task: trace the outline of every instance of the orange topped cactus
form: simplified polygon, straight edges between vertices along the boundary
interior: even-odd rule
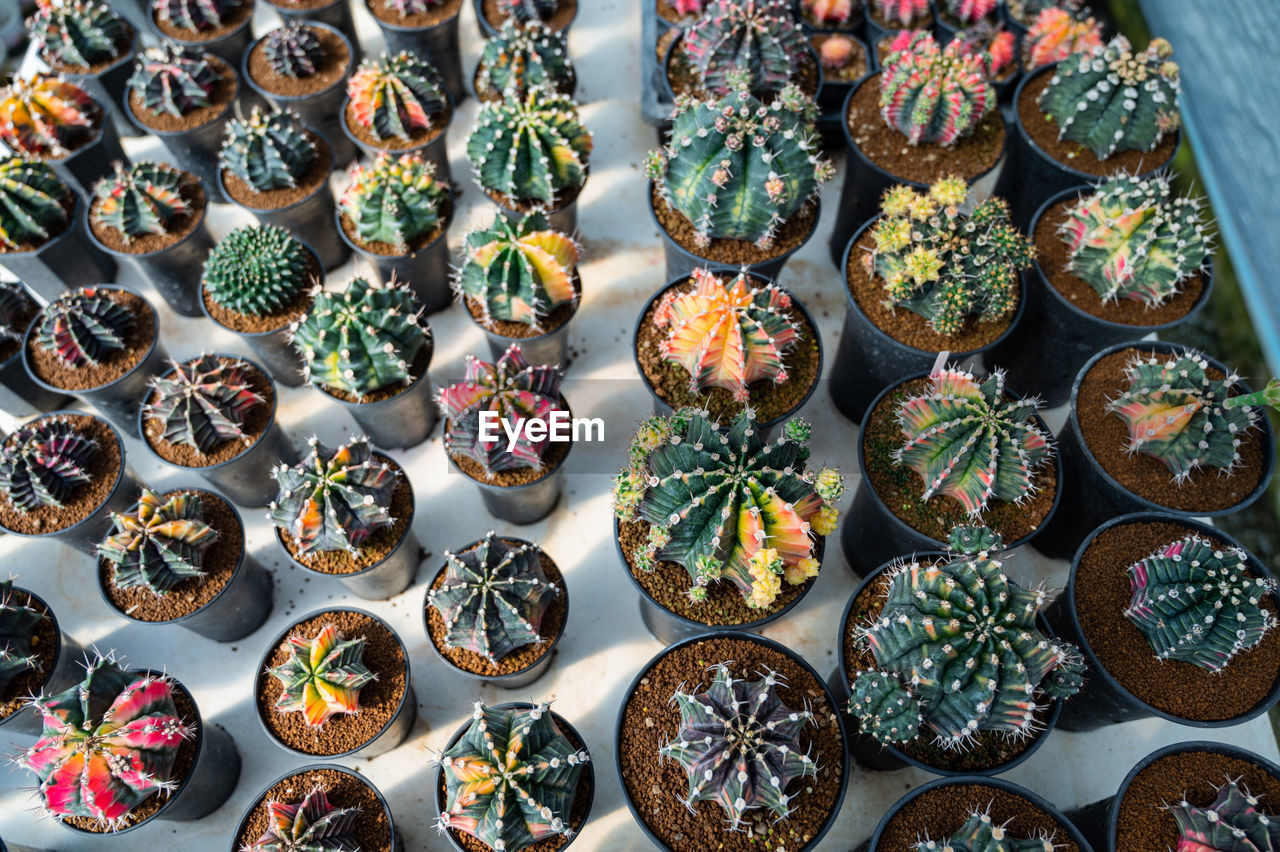
[[[1092,50],[1102,46],[1102,27],[1094,18],[1080,18],[1065,9],[1053,7],[1041,10],[1035,22],[1028,30],[1024,45],[1024,63],[1029,71],[1062,60],[1073,54]]]
[[[88,93],[73,83],[59,77],[38,74],[29,80],[16,79],[0,93],[0,140],[14,153],[28,157],[62,159],[71,150],[90,139],[95,133],[101,109]]]

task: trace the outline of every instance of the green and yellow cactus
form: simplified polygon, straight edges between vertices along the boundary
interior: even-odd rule
[[[589,155],[592,149],[592,136],[581,121],[576,103],[566,95],[534,87],[523,95],[482,103],[473,131],[468,138],[466,150],[478,182],[483,189],[506,196],[514,201],[554,205],[566,193],[580,188],[586,180]]]
[[[353,162],[349,172],[350,182],[339,201],[339,208],[349,221],[359,238],[367,243],[386,243],[402,254],[409,252],[411,243],[435,230],[440,224],[442,214],[451,197],[449,188],[436,179],[433,164],[414,152],[397,156],[381,153],[371,166]]]
[[[0,159],[0,247],[15,251],[25,251],[39,246],[53,236],[65,230],[70,225],[70,212],[75,202],[74,192],[48,164],[13,156]]]
[[[0,450],[0,491],[15,510],[24,513],[41,508],[62,506],[94,480],[89,468],[100,449],[96,441],[78,430],[64,417],[48,417],[20,426],[6,440]]]
[[[490,226],[469,230],[464,241],[463,262],[457,273],[457,289],[464,296],[475,300],[481,308],[483,321],[495,320],[517,322],[539,328],[543,320],[559,306],[574,303],[578,298],[574,283],[579,253],[577,245],[568,235],[552,230],[545,216],[538,212],[514,221],[498,213]]]
[[[27,21],[33,42],[40,54],[51,66],[75,69],[87,69],[115,59],[127,48],[127,40],[133,35],[130,26],[107,5],[97,0],[37,0],[35,14]]]
[[[56,76],[37,74],[28,80],[16,78],[0,91],[0,140],[12,153],[31,158],[60,160],[64,158],[74,149],[92,140],[101,126],[104,110],[88,93],[72,82]]]
[[[167,42],[163,42],[160,46],[148,49],[140,55],[127,85],[131,96],[137,98],[145,109],[155,113],[181,118],[197,110],[211,105],[214,91],[221,78],[219,71],[209,60],[208,55]]]
[[[97,546],[98,557],[111,564],[114,583],[119,588],[144,588],[158,596],[165,596],[186,580],[197,580],[205,576],[202,566],[203,554],[219,537],[216,530],[204,522],[203,501],[198,493],[181,491],[164,496],[145,487],[136,505],[128,513],[112,512],[112,530]]]
[[[183,192],[189,193],[195,181],[188,173],[168,164],[150,161],[140,161],[130,165],[116,163],[113,175],[100,181],[94,188],[96,203],[92,211],[94,221],[117,232],[126,245],[143,236],[169,234],[177,224],[193,214],[195,208]]]
[[[476,79],[477,94],[485,99],[498,99],[510,92],[523,96],[534,87],[543,87],[569,94],[576,78],[565,35],[551,30],[541,23],[519,24],[508,20],[495,36],[486,41],[481,57]]]
[[[335,625],[328,623],[311,639],[292,633],[287,639],[289,657],[280,665],[269,669],[268,673],[282,685],[282,693],[273,706],[278,713],[299,712],[308,727],[319,727],[335,715],[359,713],[359,691],[376,677],[363,663],[364,638],[346,640]]]
[[[710,0],[697,20],[684,31],[681,42],[686,56],[698,75],[703,90],[714,96],[735,94],[740,85],[729,78],[744,79],[753,95],[766,99],[777,94],[788,84],[796,81],[802,61],[809,53],[807,41],[799,24],[793,17],[789,0]]]
[[[226,137],[219,154],[220,167],[259,193],[297,187],[319,157],[317,146],[296,114],[281,111],[265,112],[255,105],[247,119],[230,119],[226,126]]]
[[[440,85],[436,70],[424,60],[405,50],[393,56],[383,56],[382,60],[365,59],[347,81],[347,90],[353,122],[380,140],[396,139],[409,140],[416,132],[433,130],[448,110],[448,101]]]
[[[151,401],[144,405],[146,417],[163,423],[160,435],[168,443],[190,447],[201,455],[209,454],[228,442],[249,443],[243,425],[253,410],[265,404],[266,400],[249,385],[248,372],[251,368],[246,362],[222,358],[207,353],[184,363],[173,362],[170,373],[155,376],[149,384],[152,389]]]
[[[16,679],[27,672],[44,670],[46,659],[32,648],[32,641],[37,627],[46,616],[32,607],[30,602],[18,603],[14,591],[12,579],[0,580],[0,695],[6,694]]]
[[[880,77],[880,111],[886,123],[900,131],[911,145],[926,144],[953,146],[972,134],[997,104],[996,93],[989,80],[983,54],[966,53],[963,44],[954,40],[941,48],[928,32],[904,30],[891,43]]]

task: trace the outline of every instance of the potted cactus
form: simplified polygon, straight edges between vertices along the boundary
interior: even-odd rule
[[[838,131],[845,100],[856,83],[872,69],[871,56],[865,44],[854,35],[842,33],[818,33],[808,37],[822,69],[823,80],[817,99],[821,117],[819,121],[825,138],[832,126]],[[834,138],[842,140],[842,135],[837,131]]]
[[[1024,283],[1018,272],[1031,264],[1035,253],[1031,242],[1009,222],[1007,203],[995,196],[977,203],[962,178],[947,177],[920,191],[898,184],[883,195],[879,216],[863,224],[843,248],[841,265],[845,278],[845,317],[833,371],[832,396],[840,412],[861,424],[872,399],[887,385],[907,374],[927,370],[942,351],[953,353],[959,362],[974,362],[1019,326],[1024,308]]]
[[[724,427],[698,410],[684,409],[670,417],[654,417],[642,422],[630,447],[628,464],[615,479],[612,490],[615,544],[623,569],[640,594],[642,620],[653,635],[665,644],[718,628],[753,632],[787,612],[811,589],[824,555],[826,537],[835,531],[844,482],[835,468],[807,468],[809,427],[803,420],[789,421],[776,441],[766,443],[755,421],[745,411]]]
[[[442,85],[454,103],[458,103],[466,97],[465,81],[462,72],[458,36],[458,20],[463,0],[365,0],[365,4],[381,30],[389,53],[407,52],[424,57],[439,71]]]
[[[955,37],[957,33],[982,24],[998,24],[1000,16],[999,0],[934,0],[936,11],[935,28],[940,39],[945,42]]]
[[[1013,94],[1020,79],[1021,68],[1018,51],[1018,43],[1016,35],[1001,24],[985,20],[980,21],[956,32],[952,38],[959,42],[964,52],[979,55],[982,59],[984,73],[995,90],[1001,107],[1011,102]]]
[[[233,65],[213,55],[183,48],[167,42],[140,53],[129,81],[126,103],[130,116],[141,127],[158,137],[180,167],[198,177],[210,201],[224,201],[219,176],[218,159],[227,120],[239,89],[239,81]]]
[[[206,353],[182,363],[172,362],[168,370],[155,376],[139,413],[139,431],[149,452],[168,466],[195,471],[239,505],[256,508],[267,505],[276,492],[270,473],[273,462],[295,464],[299,457],[276,419],[278,396],[269,376],[258,365],[233,357]]]
[[[246,551],[244,525],[233,504],[214,492],[183,489],[160,493],[144,488],[135,505],[129,511],[112,513],[110,531],[97,543],[97,584],[104,601],[117,615],[135,624],[175,624],[221,643],[243,638],[261,626],[271,612],[273,592],[271,575]]]
[[[420,319],[411,289],[398,283],[374,283],[355,277],[340,292],[313,291],[313,308],[290,326],[291,340],[301,356],[305,380],[325,395],[341,403],[376,445],[389,448],[417,446],[432,433],[437,419],[428,367],[434,350],[429,327]]]
[[[265,731],[278,746],[294,755],[309,759],[320,757],[372,757],[395,748],[406,738],[416,719],[416,701],[410,679],[410,657],[401,639],[385,621],[360,609],[337,607],[311,613],[285,627],[268,646],[256,671],[255,702],[258,717]]]
[[[513,524],[531,524],[547,516],[554,508],[562,492],[563,465],[573,444],[568,440],[551,440],[549,434],[539,440],[522,430],[513,442],[503,435],[494,440],[481,426],[482,419],[496,417],[504,427],[517,428],[520,419],[537,418],[548,423],[570,416],[568,404],[560,390],[564,374],[556,365],[530,365],[524,357],[519,343],[514,343],[492,364],[468,355],[465,379],[440,391],[438,402],[445,420],[443,445],[452,469],[458,470],[476,483],[488,512]]]
[[[279,465],[272,471],[280,488],[277,498],[269,506],[269,517],[276,530],[276,538],[292,563],[318,575],[338,576],[349,590],[366,599],[385,599],[400,593],[414,580],[420,558],[418,542],[412,528],[415,504],[412,486],[402,468],[389,457],[372,449],[367,439],[356,438],[333,450],[311,437],[306,457],[297,466]]]
[[[385,850],[389,852],[403,852],[404,842],[388,804],[380,791],[357,771],[334,763],[311,763],[305,768],[290,771],[271,782],[244,811],[233,838],[231,852],[277,852],[282,849],[311,847],[326,852],[348,849]]]
[[[578,12],[579,0],[472,0],[481,37],[487,39],[494,37],[505,23],[513,21],[521,25],[539,22],[553,31],[566,34]]]
[[[281,18],[285,27],[290,28],[302,25],[309,27],[315,24],[319,24],[336,32],[346,41],[348,50],[360,51],[350,3],[345,0],[265,0]]]
[[[447,183],[436,179],[434,164],[418,152],[395,155],[380,153],[372,164],[353,163],[349,172],[350,181],[333,214],[342,242],[359,256],[380,280],[394,280],[411,288],[420,309],[427,314],[438,312],[451,305],[452,299],[448,284],[450,264],[447,233],[453,214],[452,191]]]
[[[541,850],[562,850],[571,845],[589,816],[595,793],[594,763],[582,737],[562,716],[550,710],[550,701],[535,704],[522,702],[488,705],[477,700],[471,719],[456,730],[444,751],[432,756],[437,765],[435,803],[441,829],[454,852]],[[501,780],[478,788],[472,778],[499,776]],[[515,818],[491,819],[493,813],[513,814]]]
[[[446,147],[446,133],[453,114],[452,100],[440,86],[438,71],[421,57],[403,51],[392,55],[384,54],[381,60],[365,59],[347,81],[347,96],[342,109],[343,131],[366,157],[373,158],[384,152],[395,154],[417,153],[433,165],[438,180],[447,185],[452,182]]]
[[[788,257],[807,241],[815,229],[820,212],[819,187],[835,173],[831,163],[820,154],[815,133],[816,105],[791,84],[767,105],[750,94],[742,72],[732,72],[738,86],[725,98],[704,100],[682,99],[673,112],[669,143],[660,151],[651,151],[645,163],[650,182],[650,211],[663,237],[668,281],[690,274],[696,266],[736,269],[744,266],[767,279],[776,280]],[[732,139],[760,140],[749,145],[733,145]]]
[[[160,339],[157,312],[141,296],[124,287],[86,287],[69,292],[44,307],[28,329],[23,345],[24,367],[37,385],[47,390],[72,394],[93,406],[117,428],[132,437],[137,437],[137,415],[147,384],[160,370],[168,355]]]
[[[834,32],[852,32],[861,28],[866,9],[864,0],[795,0],[794,5],[795,15],[807,33]]]
[[[701,14],[706,5],[706,0],[656,0],[654,10],[659,23],[658,32],[664,34],[681,29],[693,23]]]
[[[1220,363],[1179,343],[1155,341],[1118,344],[1099,351],[1082,368],[1073,385],[1069,417],[1059,436],[1063,466],[1075,492],[1034,543],[1043,554],[1069,559],[1091,531],[1110,518],[1135,512],[1161,511],[1187,518],[1218,517],[1238,511],[1265,493],[1275,466],[1275,436],[1265,409],[1280,407],[1280,380],[1272,379],[1263,390],[1253,392],[1238,375]]]
[[[886,35],[892,37],[903,31],[931,31],[935,22],[930,0],[869,0],[865,12],[868,43],[874,44]]]
[[[1208,300],[1213,285],[1212,222],[1203,199],[1177,195],[1166,175],[1139,178],[1120,174],[1091,187],[1078,187],[1051,197],[1032,220],[1031,231],[1036,249],[1033,269],[1026,273],[1026,312],[1020,325],[992,348],[992,357],[1010,366],[1010,374],[1019,385],[1039,388],[1051,407],[1067,402],[1076,372],[1100,347],[1170,331],[1197,312]]]
[[[290,387],[304,384],[301,362],[290,340],[290,325],[310,310],[315,289],[323,286],[323,267],[317,255],[283,228],[267,225],[238,227],[215,246],[204,263],[201,302],[204,312],[214,323],[243,337],[276,382]]]
[[[459,552],[444,551],[445,565],[438,570],[426,593],[423,618],[430,645],[444,665],[468,678],[508,689],[522,688],[534,682],[547,671],[567,620],[569,600],[563,574],[541,547],[519,538],[499,537],[491,530],[485,537],[466,546]]]
[[[809,852],[818,848],[840,812],[850,774],[843,717],[828,687],[802,658],[775,641],[763,637],[730,632],[712,632],[686,639],[661,651],[637,675],[626,692],[616,720],[614,753],[625,801],[636,823],[659,849],[675,852],[715,849],[725,852],[748,852],[762,848],[762,840],[785,842],[788,852]]]
[[[0,580],[0,730],[37,737],[42,733],[43,725],[26,700],[29,695],[58,693],[80,680],[79,660],[85,651],[73,638],[63,632],[53,611],[43,599],[24,588],[15,587],[12,579]]]
[[[24,368],[21,354],[23,341],[30,324],[40,311],[39,306],[21,282],[1,282],[0,287],[0,410],[14,417],[21,417],[62,407],[69,400],[66,395],[47,390],[35,384]]]
[[[464,240],[463,259],[454,283],[473,322],[484,330],[492,357],[499,358],[514,339],[519,341],[523,355],[532,363],[568,365],[569,325],[581,302],[581,281],[577,266],[580,248],[569,235],[552,230],[545,216],[534,212],[517,221],[498,214],[488,227],[477,227],[468,232]]]
[[[344,242],[338,239],[332,216],[334,201],[329,181],[335,159],[324,137],[304,127],[296,114],[278,111],[267,113],[255,106],[247,118],[227,121],[225,141],[219,154],[221,187],[224,194],[235,203],[254,214],[261,223],[285,228],[314,246],[324,268],[329,271],[345,262],[350,253]]]
[[[131,165],[117,164],[113,175],[98,182],[85,215],[85,229],[96,248],[136,268],[175,312],[186,317],[200,316],[199,299],[200,265],[215,243],[206,223],[208,197],[198,177],[162,162],[140,161]]]
[[[1067,7],[1050,6],[1040,11],[1022,39],[1022,63],[1028,73],[1066,59],[1074,54],[1090,52],[1103,45],[1103,32],[1101,24],[1095,19],[1078,13]]]
[[[149,0],[151,24],[161,39],[185,49],[194,49],[217,57],[233,68],[237,66],[252,40],[250,27],[254,9],[254,0]]]
[[[533,87],[545,87],[572,98],[576,87],[577,78],[569,53],[565,35],[551,30],[539,22],[521,25],[509,20],[502,27],[498,34],[486,42],[473,78],[473,88],[478,99],[485,102],[502,100],[509,90],[524,96]]]

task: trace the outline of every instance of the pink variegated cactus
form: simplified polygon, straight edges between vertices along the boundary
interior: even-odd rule
[[[880,110],[885,122],[904,134],[911,145],[923,143],[951,146],[973,133],[988,113],[996,107],[996,95],[987,77],[985,56],[966,52],[963,44],[956,39],[941,48],[928,32],[904,30],[891,42],[889,55],[884,60],[880,83]]]
[[[1028,31],[1024,43],[1024,63],[1028,71],[1062,60],[1075,53],[1090,52],[1102,46],[1102,27],[1094,18],[1081,19],[1064,8],[1051,7],[1042,10]]]
[[[110,655],[91,661],[81,682],[56,695],[33,699],[31,705],[42,717],[43,733],[39,741],[21,756],[18,763],[38,775],[40,796],[46,811],[56,819],[79,817],[95,820],[99,825],[113,829],[122,827],[133,809],[154,795],[175,789],[171,774],[180,744],[195,733],[180,718],[173,699],[174,684],[162,676],[123,670]]]
[[[825,26],[843,27],[848,24],[855,10],[861,8],[861,2],[856,3],[852,0],[801,0],[800,5],[805,15],[814,23]]]
[[[969,25],[993,17],[997,9],[997,0],[945,0],[942,6],[950,15],[964,25]]]
[[[904,27],[908,27],[921,21],[929,14],[929,0],[871,0],[871,11],[889,24]]]
[[[684,16],[693,16],[700,15],[704,5],[703,0],[672,0],[672,6],[679,15]]]

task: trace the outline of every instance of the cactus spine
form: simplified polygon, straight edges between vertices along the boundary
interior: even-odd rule
[[[64,417],[51,417],[28,423],[15,430],[0,448],[0,490],[15,509],[24,513],[35,509],[60,506],[74,497],[80,489],[92,482],[89,466],[100,449],[94,440],[76,430]]]
[[[204,577],[202,562],[204,551],[218,539],[218,532],[203,521],[203,502],[199,494],[191,492],[174,492],[165,497],[145,487],[136,505],[127,513],[112,513],[112,531],[97,545],[98,555],[113,565],[114,584],[120,588],[142,587],[159,596],[164,596],[185,581]]]
[[[229,441],[250,442],[244,430],[245,421],[252,411],[265,403],[265,399],[251,388],[248,378],[249,366],[246,362],[222,358],[206,353],[185,363],[173,362],[171,373],[151,379],[152,398],[145,406],[146,417],[158,420],[163,424],[162,439],[170,444],[189,446],[202,455],[209,454]]]
[[[464,240],[464,258],[457,277],[457,289],[466,297],[474,299],[482,306],[484,319],[520,322],[540,329],[543,320],[558,306],[575,302],[578,297],[574,284],[579,253],[577,246],[569,236],[552,230],[544,215],[534,212],[515,222],[500,214],[496,215],[491,226],[469,231]]]
[[[255,105],[248,119],[231,119],[226,125],[226,137],[219,155],[221,167],[259,193],[298,186],[319,156],[317,146],[296,115],[288,112],[265,113]]]

